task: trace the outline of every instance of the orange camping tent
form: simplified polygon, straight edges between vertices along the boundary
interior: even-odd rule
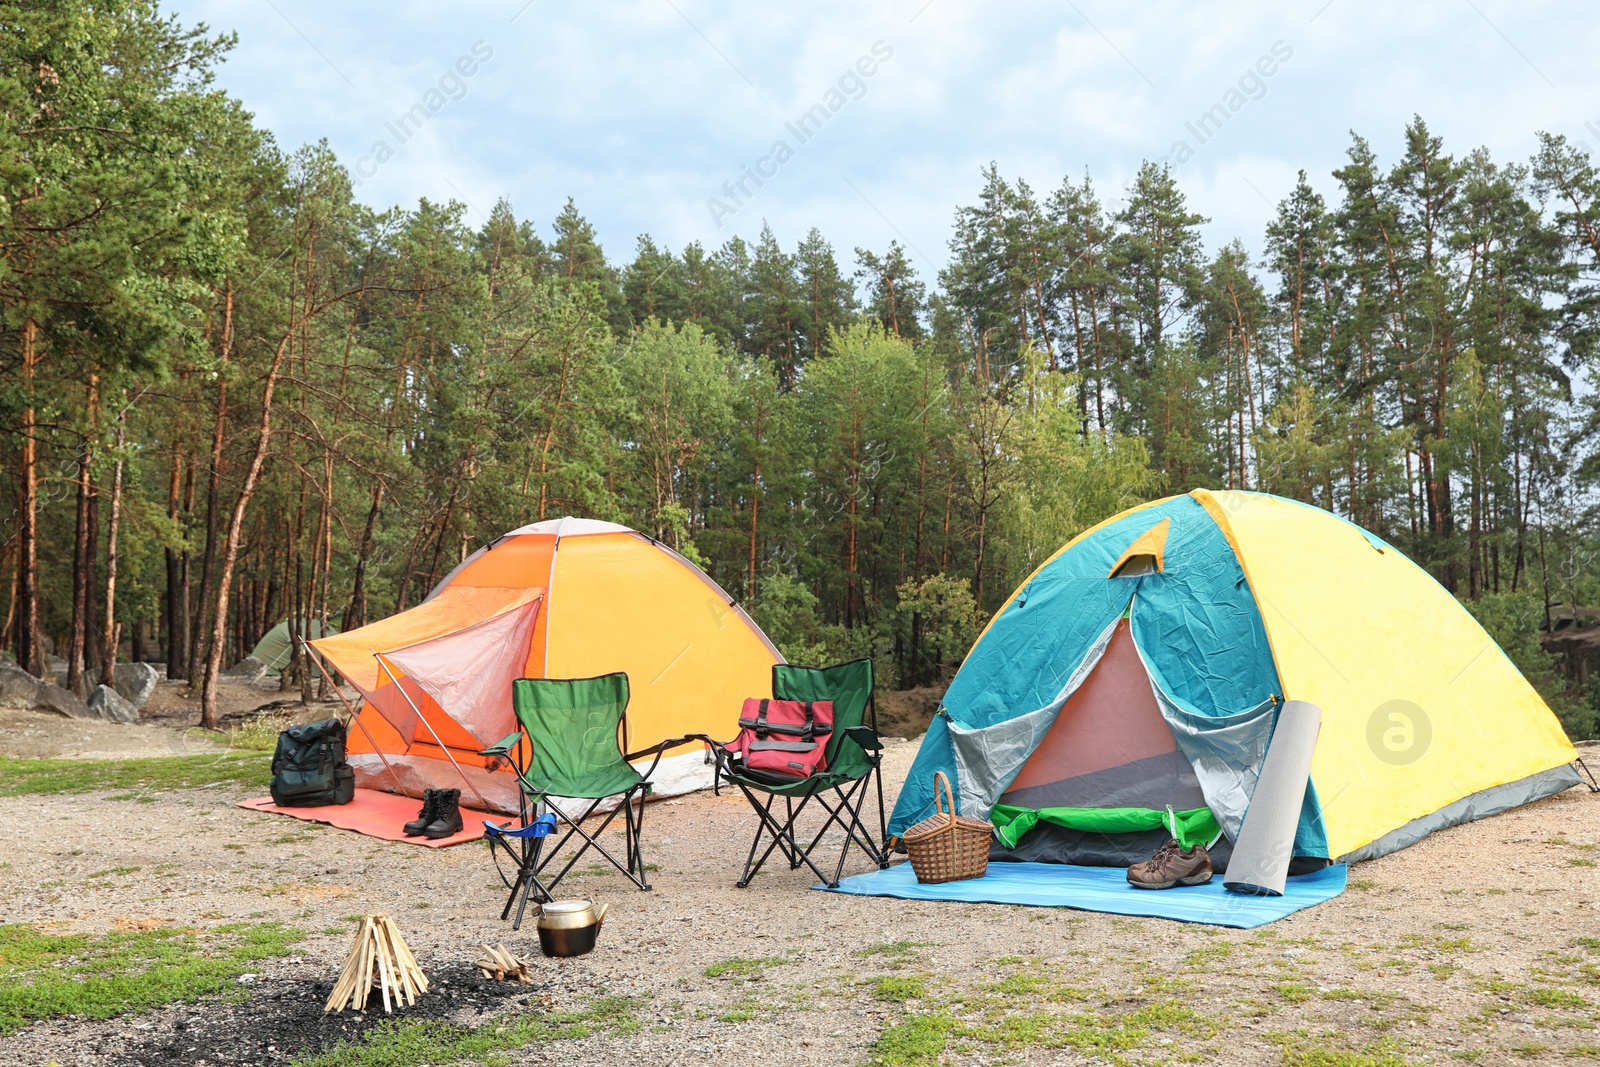
[[[466,559],[419,606],[358,629],[310,642],[366,699],[347,742],[357,786],[419,796],[424,788],[461,787],[463,804],[505,812],[517,810],[517,782],[503,767],[476,754],[514,730],[510,682],[518,677],[582,678],[625,670],[631,683],[625,744],[630,752],[689,732],[732,738],[743,698],[770,692],[771,667],[784,659],[751,618],[699,568],[665,546],[624,526],[593,520],[568,518],[539,522],[510,532]],[[681,793],[710,784],[710,769],[698,744],[668,752],[652,779],[657,794]]]

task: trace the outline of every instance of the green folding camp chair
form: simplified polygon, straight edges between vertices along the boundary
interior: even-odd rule
[[[880,869],[889,866],[880,764],[882,745],[877,734],[871,659],[863,659],[825,668],[813,668],[782,664],[773,666],[773,698],[806,702],[833,701],[834,708],[833,730],[827,743],[824,771],[792,783],[781,783],[739,771],[721,745],[712,741],[718,787],[724,779],[739,788],[760,819],[738,886],[746,888],[774,850],[781,850],[793,870],[805,863],[827,886],[838,886],[851,845],[856,844]],[[825,875],[810,858],[827,832],[837,825],[845,835],[833,876]],[[827,813],[821,827],[806,841],[797,831],[797,820],[813,801]],[[875,841],[863,819],[863,810],[875,791],[879,834]]]
[[[529,896],[535,894],[540,902],[549,901],[556,886],[586,851],[595,849],[642,890],[649,890],[641,846],[643,806],[652,789],[648,779],[665,751],[686,741],[677,737],[637,752],[623,753],[629,685],[626,673],[618,673],[587,679],[517,679],[513,684],[513,706],[520,728],[482,753],[503,759],[514,769],[521,788],[520,825],[485,823],[486,837],[499,865],[498,847],[518,866],[514,879],[501,878],[512,890],[501,919],[518,905],[514,929],[519,929]],[[618,860],[598,839],[620,812],[624,816],[625,860]],[[592,833],[582,827],[606,799],[618,800]],[[576,836],[582,841],[553,876],[545,877],[563,847]],[[550,798],[567,798],[591,801],[575,819]],[[630,763],[653,753],[655,758],[642,774]],[[559,829],[558,821],[566,824],[566,832],[547,849],[545,841]]]

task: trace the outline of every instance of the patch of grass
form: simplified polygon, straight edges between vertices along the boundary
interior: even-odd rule
[[[89,879],[95,879],[109,877],[117,877],[130,875],[143,869],[139,866],[122,866],[93,872],[85,877]]]
[[[1232,956],[1234,949],[1233,943],[1226,941],[1214,941],[1209,944],[1194,950],[1187,954],[1185,962],[1195,967],[1203,967],[1212,962],[1219,962]]]
[[[462,1061],[505,1062],[500,1054],[526,1046],[586,1037],[599,1032],[630,1033],[641,1026],[635,1014],[640,1002],[631,998],[605,997],[576,1012],[512,1014],[475,1028],[438,1021],[388,1020],[355,1041],[345,1042],[314,1056],[293,1061],[293,1067],[407,1067],[424,1064],[452,1064]]]
[[[1407,1067],[1408,1061],[1397,1044],[1388,1039],[1360,1048],[1352,1047],[1333,1035],[1325,1035],[1317,1040],[1298,1036],[1280,1039],[1284,1067]]]
[[[877,955],[900,958],[912,955],[916,949],[927,947],[927,943],[913,941],[901,940],[892,942],[879,943],[867,946],[854,952],[856,956],[865,958]]]
[[[1566,861],[1569,867],[1594,867],[1598,865],[1595,860],[1584,858],[1570,858]]]
[[[945,1011],[931,1014],[919,1015],[884,1027],[872,1049],[872,1062],[890,1067],[937,1067],[952,1034],[958,1027],[957,1021]]]
[[[746,995],[741,997],[727,1010],[715,1016],[718,1021],[726,1023],[739,1023],[751,1021],[763,1012],[779,1011],[781,1006],[765,1003],[754,997]]]
[[[1030,972],[1023,971],[1010,975],[989,987],[993,991],[1004,995],[1017,996],[1032,996],[1049,991],[1054,983],[1048,976]]]
[[[1198,988],[1199,984],[1195,980],[1158,974],[1147,974],[1141,978],[1141,984],[1147,992],[1154,994],[1173,995],[1190,993]]]
[[[1565,990],[1553,989],[1529,989],[1522,994],[1524,1000],[1543,1008],[1580,1010],[1589,1007],[1589,1002],[1582,996]]]
[[[867,983],[872,989],[872,993],[875,999],[897,1003],[903,1003],[908,1000],[925,998],[927,991],[927,975],[892,975],[875,978]]]
[[[761,958],[732,958],[716,962],[706,967],[703,973],[706,977],[713,978],[729,975],[744,976],[760,975],[768,967],[786,964],[789,960],[782,957],[765,957]]]
[[[1280,998],[1291,1004],[1301,1004],[1313,998],[1315,992],[1312,986],[1306,983],[1298,982],[1286,982],[1276,985],[1275,990]]]
[[[1476,980],[1475,984],[1477,989],[1482,992],[1492,993],[1511,992],[1521,988],[1519,983],[1504,979],[1492,977],[1483,977]]]
[[[277,923],[252,924],[238,923],[217,927],[208,934],[191,929],[162,929],[110,933],[102,936],[45,934],[26,924],[0,925],[0,1036],[32,1023],[69,1014],[92,1019],[105,1019],[228,991],[233,981],[251,962],[286,954],[302,933]]]
[[[240,725],[229,730],[228,739],[230,747],[261,752],[271,752],[275,751],[279,734],[293,724],[289,717],[278,715],[269,715],[250,718]]]
[[[1379,884],[1369,879],[1354,879],[1347,882],[1347,888],[1362,891],[1370,891],[1379,887]]]
[[[219,754],[110,760],[36,759],[0,757],[0,796],[99,792],[117,790],[140,790],[112,799],[137,799],[151,791],[200,788],[221,785],[236,785],[253,790],[266,790],[271,778],[270,761],[256,755]]]

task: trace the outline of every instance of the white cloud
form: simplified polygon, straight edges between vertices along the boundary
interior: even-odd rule
[[[1349,0],[1202,5],[1020,4],[994,8],[943,0],[763,7],[698,0],[651,0],[575,7],[537,0],[511,21],[525,0],[320,4],[305,0],[178,0],[180,17],[240,31],[240,45],[220,78],[288,147],[325,137],[348,164],[459,55],[481,38],[496,52],[465,98],[451,103],[359,192],[376,206],[461,194],[482,211],[502,195],[544,227],[570,194],[593,222],[613,259],[627,258],[642,231],[675,248],[693,239],[715,245],[734,232],[752,240],[766,218],[789,245],[815,224],[848,262],[853,245],[880,248],[900,233],[936,263],[944,259],[954,207],[974,200],[988,160],[1044,193],[1088,170],[1110,205],[1144,158],[1156,158],[1279,39],[1293,49],[1261,99],[1251,101],[1177,173],[1214,246],[1238,236],[1253,250],[1273,209],[1249,185],[1275,201],[1302,168],[1326,196],[1354,129],[1370,139],[1386,163],[1398,156],[1404,124],[1419,113],[1458,155],[1484,144],[1501,160],[1526,160],[1540,128],[1582,136],[1584,120],[1600,118],[1590,47],[1600,20],[1593,8],[1545,10],[1487,0],[1378,7]],[[712,224],[704,203],[878,39],[895,49],[860,100],[853,100],[720,231]]]

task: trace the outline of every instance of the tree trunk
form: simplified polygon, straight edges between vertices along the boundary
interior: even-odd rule
[[[254,449],[236,500],[231,511],[223,546],[211,635],[202,680],[202,710],[200,724],[203,728],[216,729],[220,722],[217,705],[217,685],[226,636],[229,602],[233,573],[237,560],[244,518],[257,487],[259,476],[267,455],[272,434],[272,401],[285,356],[299,324],[293,324],[278,343],[265,380],[261,404],[261,415]],[[308,320],[321,310],[362,290],[356,289],[332,298],[325,304],[307,309],[304,314]]]
[[[114,686],[121,627],[115,620],[115,602],[118,566],[118,543],[122,494],[124,477],[124,459],[122,452],[125,440],[125,414],[120,414],[114,440],[117,453],[114,465],[106,560],[106,589],[101,667],[101,685]]]
[[[212,444],[207,474],[206,519],[204,554],[202,560],[199,602],[202,608],[194,622],[193,646],[201,646],[199,636],[206,627],[208,608],[211,602],[214,578],[215,544],[220,516],[220,474],[227,429],[227,372],[232,340],[233,290],[229,280],[224,297],[224,319],[221,338]],[[201,660],[195,656],[191,661],[190,683],[192,687],[201,681],[197,676]]]
[[[764,409],[764,398],[757,400],[754,429],[755,455],[752,479],[752,490],[748,553],[748,599],[754,601],[757,595],[758,527],[761,492],[761,455]]]
[[[19,498],[18,617],[16,652],[19,666],[37,677],[43,673],[44,663],[40,626],[38,574],[37,425],[32,393],[37,356],[37,323],[30,317],[22,325],[21,356],[25,400],[19,427],[21,444]]]
[[[94,491],[91,472],[93,453],[92,442],[97,431],[98,413],[98,375],[90,374],[87,389],[88,424],[78,456],[77,499],[74,546],[71,626],[67,653],[68,669],[67,687],[80,697],[85,697],[85,656],[88,633],[87,611],[91,561],[98,547],[90,537],[90,501]]]
[[[183,568],[181,554],[170,546],[165,551],[166,575],[165,617],[167,678],[188,677],[188,630]],[[176,527],[178,523],[182,469],[181,451],[175,446],[173,450],[168,488],[167,512],[168,520]]]
[[[381,482],[373,486],[371,503],[358,553],[350,600],[343,617],[342,629],[349,630],[366,624],[366,586],[367,570],[373,544],[375,528],[384,497],[384,487]]]
[[[202,708],[200,727],[216,730],[220,723],[217,705],[217,680],[221,672],[233,571],[236,563],[244,517],[255,492],[258,479],[267,454],[272,432],[271,416],[272,400],[285,354],[294,335],[292,329],[278,345],[265,382],[256,445],[230,516],[223,544],[215,607],[202,678]]]

